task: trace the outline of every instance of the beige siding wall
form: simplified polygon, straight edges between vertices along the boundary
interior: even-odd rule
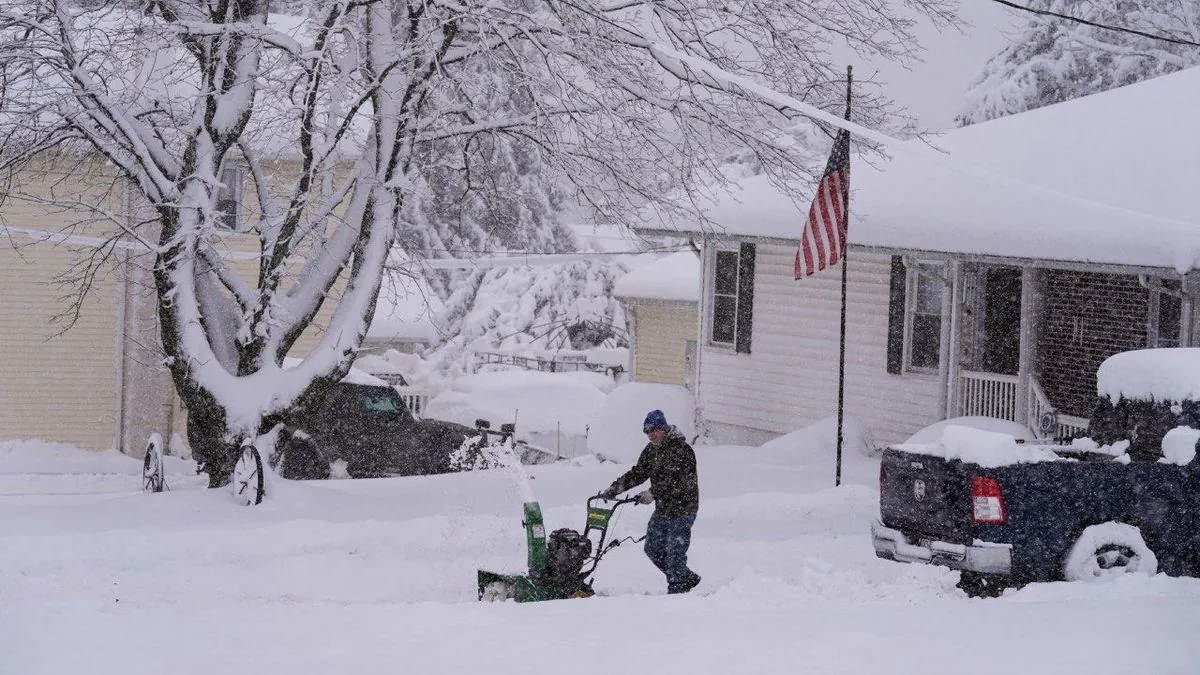
[[[90,450],[113,449],[117,430],[117,330],[119,311],[117,273],[110,268],[95,280],[76,323],[60,335],[65,325],[52,319],[67,308],[62,298],[71,290],[55,282],[57,275],[68,272],[81,254],[91,253],[43,243],[35,245],[20,235],[0,245],[0,441],[14,439],[41,439],[66,443]],[[52,222],[28,212],[21,213],[10,207],[3,212],[4,222],[15,227],[57,229]]]
[[[696,339],[697,321],[697,310],[695,305],[667,304],[658,304],[642,301],[634,307],[636,332],[634,381],[681,385],[686,385],[685,368],[685,349],[687,341]]]
[[[68,443],[93,451],[117,448],[137,456],[142,452],[150,433],[184,432],[187,411],[180,409],[163,358],[151,268],[153,258],[140,251],[118,249],[109,255],[75,324],[60,336],[63,326],[51,319],[65,310],[70,288],[56,283],[86,256],[95,255],[98,248],[83,246],[58,246],[15,234],[0,239],[0,440],[37,438]],[[0,206],[0,222],[8,227],[104,238],[113,225],[86,227],[87,213],[39,205],[46,198],[99,205],[110,214],[124,213],[124,187],[103,163],[70,161],[45,161],[26,173]],[[301,357],[318,343],[345,282],[341,279],[317,318],[291,352]],[[230,234],[221,248],[234,251],[257,251],[257,238],[249,234]],[[243,279],[253,286],[257,272],[256,260],[233,262]],[[255,205],[252,186],[248,186],[246,200],[251,209]],[[143,211],[138,219],[153,215]]]
[[[840,293],[840,269],[834,268],[798,283],[792,279],[794,248],[761,245],[757,247],[752,354],[736,354],[730,349],[707,346],[702,351],[699,399],[700,415],[720,442],[760,442],[836,414],[837,402]],[[877,445],[900,441],[929,423],[942,419],[943,407],[940,375],[893,375],[886,372],[890,256],[852,252],[848,274],[848,297],[845,414],[868,426]]]

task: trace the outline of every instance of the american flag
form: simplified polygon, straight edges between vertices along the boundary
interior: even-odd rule
[[[799,280],[838,263],[844,255],[846,245],[850,164],[849,147],[850,136],[848,131],[842,129],[836,137],[833,149],[813,200],[801,238],[801,244],[797,251],[794,266],[794,279]]]

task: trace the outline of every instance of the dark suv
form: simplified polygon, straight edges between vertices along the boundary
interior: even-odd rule
[[[279,434],[278,470],[285,479],[321,479],[343,474],[353,478],[437,474],[451,471],[451,453],[459,449],[467,437],[476,437],[480,434],[470,427],[445,421],[415,418],[405,405],[398,392],[390,386],[342,382],[335,385],[319,410],[296,414]]]

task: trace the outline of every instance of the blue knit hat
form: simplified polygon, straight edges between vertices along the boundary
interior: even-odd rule
[[[643,425],[643,432],[647,433],[653,430],[660,429],[665,429],[669,427],[665,415],[661,410],[656,409],[649,412],[646,416]]]

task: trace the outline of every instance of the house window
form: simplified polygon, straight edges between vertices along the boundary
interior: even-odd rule
[[[218,188],[216,208],[218,221],[218,228],[235,231],[241,230],[241,208],[243,197],[244,172],[241,166],[232,165],[221,168],[220,179],[222,185]]]
[[[717,250],[714,257],[712,283],[712,299],[709,340],[711,344],[734,347],[737,352],[749,354],[750,350],[753,309],[753,291],[755,256],[755,246],[751,244],[741,244],[738,250]]]
[[[940,368],[943,327],[945,321],[947,289],[945,265],[939,262],[918,262],[906,264],[901,256],[893,256],[890,293],[887,371],[896,374],[906,371],[917,372],[936,371]]]
[[[940,362],[943,302],[946,290],[944,280],[944,267],[939,263],[917,263],[910,275],[910,282],[914,291],[909,326],[909,342],[908,367],[913,370],[936,370]]]
[[[1181,322],[1182,317],[1181,284],[1179,280],[1169,279],[1160,279],[1152,286],[1151,297],[1151,306],[1150,347],[1179,347]]]

